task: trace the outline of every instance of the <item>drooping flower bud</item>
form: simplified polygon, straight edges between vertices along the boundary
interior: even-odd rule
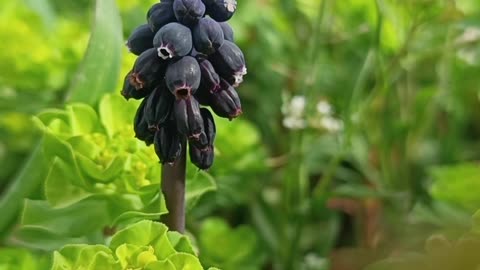
[[[136,100],[141,99],[147,96],[151,93],[151,89],[145,88],[138,89],[130,82],[132,81],[131,76],[133,71],[130,71],[125,77],[123,87],[121,93],[121,94],[127,101],[131,98],[138,99]]]
[[[194,26],[192,33],[194,46],[197,51],[207,55],[214,53],[224,42],[224,35],[221,26],[214,20],[208,17],[200,19],[197,25]]]
[[[139,55],[145,51],[151,48],[153,48],[153,40],[154,34],[151,30],[147,23],[136,28],[131,34],[126,43],[127,46],[130,52],[138,56]]]
[[[196,59],[190,56],[185,56],[179,60],[170,64],[169,65],[166,72],[165,79],[166,84],[169,90],[175,95],[177,99],[182,99],[186,98],[195,93],[198,88],[200,84],[201,76],[200,68],[198,63]]]
[[[237,6],[237,1],[235,0],[208,0],[209,4],[207,6],[206,12],[210,17],[219,22],[223,22],[228,20],[232,17],[236,10]]]
[[[213,164],[214,156],[214,147],[212,146],[208,146],[204,149],[200,149],[190,142],[189,143],[189,149],[190,161],[198,168],[202,170],[206,170],[210,168]]]
[[[173,164],[180,155],[182,148],[181,136],[177,132],[174,121],[169,121],[164,125],[159,127],[154,136],[154,145],[155,151],[160,160],[162,164],[168,163]]]
[[[155,33],[161,28],[168,23],[175,22],[176,20],[173,10],[173,1],[162,1],[162,2],[154,4],[147,13],[147,18],[148,24],[153,33]]]
[[[176,19],[181,23],[188,26],[192,26],[196,24],[200,18],[204,17],[205,11],[205,6],[201,0],[174,0],[173,4],[173,8]]]
[[[243,76],[247,74],[244,56],[242,52],[239,47],[232,42],[225,40],[222,46],[213,54],[209,58],[209,59],[221,77],[224,78],[231,84],[235,87],[238,87],[243,80]]]
[[[203,119],[201,115],[198,101],[192,96],[187,97],[189,98],[180,99],[176,100],[174,104],[174,118],[176,121],[176,125],[179,133],[185,135],[189,140],[198,141],[202,139],[206,139],[200,134],[204,133],[204,126]],[[201,142],[202,146],[206,144],[206,142]]]
[[[177,58],[182,57],[190,53],[193,46],[192,41],[192,37],[190,29],[176,22],[172,22],[164,26],[156,33],[154,37],[153,44],[157,51],[158,56],[163,59]]]
[[[147,102],[145,106],[145,111],[144,113],[146,121],[150,130],[158,130],[160,126],[166,123],[170,116],[173,106],[174,96],[172,95],[164,84],[160,84],[160,85],[156,87],[152,94],[147,98]]]
[[[212,93],[219,90],[220,88],[220,78],[218,74],[216,72],[212,64],[207,59],[201,58],[197,58],[198,63],[199,63],[201,74],[201,80],[200,84],[202,89],[206,89],[208,92],[212,92]]]
[[[147,145],[151,145],[153,143],[154,139],[154,133],[150,131],[150,130],[144,116],[144,110],[146,102],[146,99],[144,99],[137,110],[136,114],[134,118],[134,127],[135,137],[140,140],[144,141]]]
[[[216,92],[211,95],[210,100],[210,105],[212,109],[218,116],[232,120],[232,119],[237,117],[242,114],[242,110],[239,96],[235,89],[223,79],[221,79],[221,90]]]
[[[224,39],[230,41],[230,42],[234,42],[234,34],[233,30],[230,25],[226,22],[220,22],[219,24],[221,27],[224,35]]]
[[[134,85],[136,89],[144,89],[142,88],[152,89],[160,82],[164,75],[166,70],[167,62],[164,61],[157,56],[155,48],[151,48],[144,52],[139,56],[135,62],[132,73],[130,77],[130,81],[132,85]]]

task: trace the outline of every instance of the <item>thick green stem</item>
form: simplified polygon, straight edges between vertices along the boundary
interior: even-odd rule
[[[162,221],[167,225],[170,230],[184,233],[185,229],[185,193],[186,171],[186,143],[182,143],[182,152],[180,156],[173,166],[172,165],[164,164],[162,168],[162,176],[161,189],[163,193],[169,213],[162,217]]]

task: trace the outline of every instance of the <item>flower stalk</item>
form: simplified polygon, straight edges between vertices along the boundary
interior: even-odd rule
[[[182,142],[182,150],[180,155],[173,165],[166,163],[162,165],[162,169],[161,190],[164,196],[167,208],[169,212],[163,216],[161,221],[168,226],[169,230],[176,231],[180,233],[185,233],[185,201],[186,167],[186,143]]]

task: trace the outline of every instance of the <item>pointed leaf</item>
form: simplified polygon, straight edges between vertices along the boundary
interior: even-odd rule
[[[121,66],[121,58],[123,41],[121,21],[118,9],[114,0],[97,0],[96,5],[95,20],[91,36],[86,54],[82,64],[74,79],[68,100],[76,102],[86,103],[91,105],[95,104],[104,93],[114,91],[116,87]]]

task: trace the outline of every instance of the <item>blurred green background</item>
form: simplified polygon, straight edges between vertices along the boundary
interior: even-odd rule
[[[362,269],[376,261],[407,250],[422,250],[426,239],[437,233],[455,240],[471,228],[471,217],[480,206],[480,2],[473,0],[280,0],[246,1],[238,0],[238,11],[230,22],[235,32],[235,40],[246,56],[248,74],[238,90],[244,107],[242,118],[231,122],[218,119],[217,156],[213,167],[207,174],[190,171],[193,180],[204,177],[193,190],[201,190],[201,196],[191,195],[187,220],[187,228],[205,266],[214,266],[224,269]],[[9,212],[1,227],[0,269],[45,269],[50,252],[73,240],[70,230],[41,247],[46,240],[30,233],[27,241],[18,232],[26,224],[24,199],[53,202],[44,192],[43,182],[20,191],[14,202],[8,194],[15,193],[15,182],[19,179],[32,183],[28,178],[52,169],[46,165],[37,165],[32,171],[22,169],[36,148],[43,131],[31,117],[47,109],[63,109],[72,92],[82,88],[83,101],[100,111],[118,97],[123,77],[136,59],[123,45],[120,55],[98,54],[95,61],[84,59],[91,33],[100,26],[95,25],[95,2],[91,0],[72,1],[56,0],[0,0],[0,187],[0,198],[9,198],[0,205],[0,214]],[[111,13],[100,13],[104,29],[122,29],[124,41],[136,26],[145,23],[145,14],[154,0],[116,0],[122,21],[109,20]],[[134,111],[117,105],[109,117],[129,124]],[[95,76],[108,76],[115,86],[104,90],[101,85],[84,83]],[[116,142],[130,139],[128,132],[123,138],[112,137],[106,144],[112,156],[117,155]],[[100,243],[99,238],[85,237],[86,232],[77,232],[74,243]],[[145,175],[158,175],[147,168],[158,165],[153,155],[150,165],[143,158],[139,166]],[[12,260],[2,260],[2,248],[6,257],[33,262],[27,266],[8,268]],[[98,44],[108,44],[109,34],[95,38]],[[110,220],[92,227],[92,231],[105,229]],[[104,103],[95,92],[112,93]],[[47,127],[50,123],[44,116],[39,118]]]

